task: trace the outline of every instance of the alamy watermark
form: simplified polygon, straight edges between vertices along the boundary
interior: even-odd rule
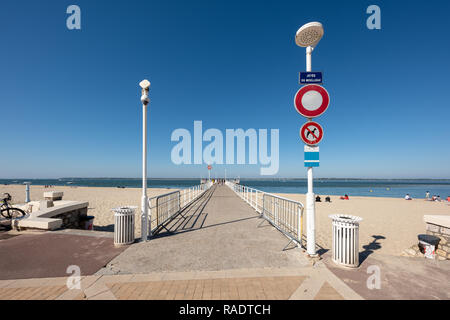
[[[75,30],[73,29],[80,30],[81,28],[81,10],[79,6],[77,5],[71,5],[67,7],[66,13],[71,15],[67,17],[66,24],[66,25],[69,30]]]
[[[203,128],[202,121],[194,121],[193,140],[191,133],[188,129],[180,128],[174,130],[171,135],[171,141],[179,142],[172,148],[171,155],[171,159],[173,163],[177,165],[184,164],[235,164],[235,157],[237,164],[257,164],[259,159],[260,175],[274,175],[278,173],[279,167],[279,129],[270,129],[270,156],[268,148],[268,129],[255,129],[251,128],[244,131],[243,129],[226,129],[225,134],[225,150],[224,147],[224,136],[219,129],[211,128],[203,132]],[[246,151],[248,148],[248,163],[246,161]],[[203,147],[203,142],[210,142],[204,148]]]
[[[376,265],[370,265],[367,269],[367,274],[371,274],[368,278],[366,282],[367,288],[371,290],[376,289],[381,289],[381,274],[380,267]]]
[[[66,273],[71,274],[68,278],[66,282],[67,287],[69,290],[76,289],[81,289],[81,270],[79,266],[75,265],[71,265],[67,267]]]
[[[381,29],[381,10],[379,6],[375,5],[371,5],[366,9],[366,13],[371,15],[367,18],[366,25],[369,30],[377,29]]]

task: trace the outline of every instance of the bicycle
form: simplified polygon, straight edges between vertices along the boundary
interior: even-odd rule
[[[27,215],[26,214],[22,209],[12,207],[9,203],[10,200],[11,202],[11,195],[8,193],[4,193],[2,198],[0,198],[1,203],[0,208],[0,215],[7,219],[12,219],[21,218]]]

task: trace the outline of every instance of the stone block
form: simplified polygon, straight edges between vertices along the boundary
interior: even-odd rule
[[[409,256],[414,256],[416,255],[416,251],[414,249],[410,248],[406,249],[405,248],[404,253]]]
[[[438,225],[434,225],[434,224],[427,223],[426,226],[426,230],[431,232],[435,233],[439,232],[440,228]]]
[[[54,204],[52,200],[41,200],[39,203],[39,210],[50,208],[54,206]]]
[[[448,228],[450,228],[450,215],[424,215],[423,220],[424,218],[425,223],[430,224],[441,226]]]
[[[64,193],[62,192],[52,191],[50,192],[44,192],[44,199],[49,200],[54,200],[52,201],[58,200],[62,200],[63,196]]]
[[[441,225],[440,230],[439,232],[445,235],[450,235],[450,228],[446,227],[442,227]]]
[[[58,229],[62,224],[62,220],[60,219],[44,218],[29,218],[27,219],[19,220],[18,225],[18,227],[23,228],[41,229],[46,230],[53,230]]]
[[[436,252],[436,254],[440,256],[447,257],[447,253],[444,251],[440,249],[438,249],[434,252]]]

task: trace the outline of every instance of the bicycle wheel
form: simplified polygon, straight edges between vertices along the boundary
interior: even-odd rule
[[[26,215],[26,214],[23,210],[16,208],[7,208],[2,210],[1,209],[0,213],[2,216],[8,219],[11,219],[20,218]]]

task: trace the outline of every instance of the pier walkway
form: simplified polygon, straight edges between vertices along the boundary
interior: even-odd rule
[[[168,271],[209,271],[242,268],[275,267],[302,267],[310,264],[297,247],[293,244],[283,251],[289,240],[260,216],[256,211],[238,197],[229,187],[222,185],[215,185],[198,200],[176,217],[161,231],[147,242],[142,242],[135,244],[111,261],[102,273],[112,274],[123,273],[142,273]]]

